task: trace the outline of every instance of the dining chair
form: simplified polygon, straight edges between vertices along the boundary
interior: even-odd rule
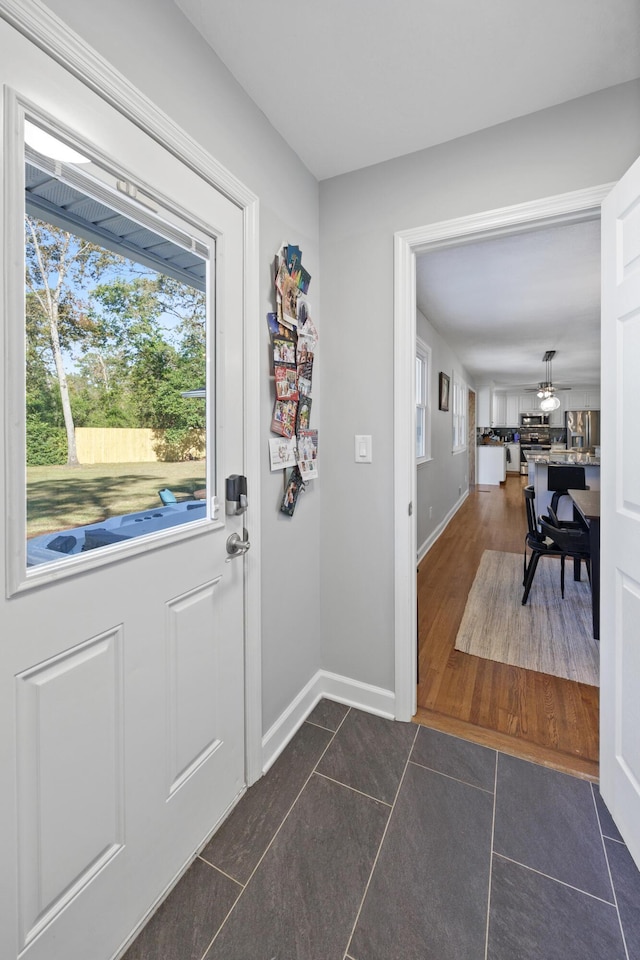
[[[565,561],[567,557],[577,561],[585,563],[589,580],[591,583],[591,558],[589,532],[576,526],[568,527],[562,520],[559,525],[552,523],[550,517],[540,517],[540,524],[541,532],[562,552],[561,573],[561,595],[564,600],[564,587]],[[579,572],[575,579],[580,579]]]
[[[588,489],[585,479],[585,470],[584,466],[576,465],[548,465],[547,486],[548,490],[553,492],[551,500],[551,508],[557,513],[560,499],[564,496],[569,496],[568,489]]]
[[[561,583],[564,584],[564,567],[565,553],[556,543],[543,532],[536,516],[535,505],[535,490],[533,485],[529,485],[524,488],[524,493],[528,528],[525,538],[523,582],[524,591],[521,603],[526,605],[539,561],[542,556],[561,558]],[[527,550],[531,552],[527,563]]]
[[[538,526],[535,507],[535,490],[534,485],[529,485],[524,487],[523,491],[525,500],[525,504],[527,523],[527,532],[525,535],[524,554],[523,577],[523,585],[526,580],[527,568],[527,547],[530,547],[532,542],[543,542],[543,538]]]

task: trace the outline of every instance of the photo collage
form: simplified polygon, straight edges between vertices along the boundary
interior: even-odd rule
[[[274,265],[276,312],[267,314],[270,339],[270,352],[275,388],[274,406],[270,430],[278,437],[269,441],[271,471],[283,469],[285,489],[279,509],[289,516],[293,516],[299,495],[307,482],[318,477],[318,432],[310,428],[313,370],[318,341],[318,333],[310,314],[307,295],[312,275],[302,266],[302,253],[299,247],[287,244],[281,248]]]

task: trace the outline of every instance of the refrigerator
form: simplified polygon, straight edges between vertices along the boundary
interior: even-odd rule
[[[565,412],[566,438],[567,449],[587,449],[600,445],[600,411],[586,410],[573,410]]]

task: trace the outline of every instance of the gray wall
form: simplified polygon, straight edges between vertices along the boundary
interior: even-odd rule
[[[313,276],[308,299],[322,337],[319,313],[318,184],[171,0],[102,0],[98,3],[81,0],[49,0],[48,7],[260,197],[260,292],[262,371],[261,379],[262,487],[262,529],[263,731],[267,730],[320,666],[319,549],[320,500],[317,480],[303,495],[293,519],[277,513],[282,490],[282,472],[270,474],[267,445],[274,390],[269,378],[268,339],[265,314],[272,309],[272,262],[282,242],[297,242],[303,251],[304,264]],[[320,413],[320,389],[316,379],[311,426],[317,426]]]
[[[394,685],[393,586],[393,232],[617,179],[640,152],[638,121],[640,82],[626,84],[393,161],[322,182],[319,193],[316,182],[170,0],[49,0],[49,6],[260,197],[260,286],[262,314],[271,308],[271,262],[281,242],[298,241],[312,275],[311,304],[321,337],[314,389],[313,426],[319,427],[322,477],[304,496],[292,523],[276,513],[282,478],[268,471],[267,452],[272,395],[267,376],[267,334],[263,327],[264,372],[261,387],[264,464],[262,474],[264,731],[272,724],[319,667],[388,689]],[[373,464],[354,464],[352,439],[355,433],[373,434]],[[305,561],[292,564],[283,576],[282,556]],[[320,316],[320,260],[325,281]]]
[[[469,456],[475,456],[475,449],[454,454],[452,450],[452,408],[447,412],[438,410],[439,380],[438,376],[441,371],[452,377],[453,371],[473,389],[473,382],[453,351],[442,337],[437,333],[424,315],[418,310],[416,319],[417,335],[431,348],[432,374],[430,389],[432,414],[431,459],[417,466],[416,501],[416,518],[418,555],[422,547],[468,490]],[[429,518],[429,507],[433,508]]]
[[[324,278],[323,309],[322,377],[327,379],[321,420],[323,462],[335,467],[323,476],[323,514],[321,531],[322,661],[324,668],[388,689],[394,686],[393,376],[393,233],[397,231],[617,180],[640,153],[640,82],[632,82],[497,126],[445,144],[321,183],[321,259]],[[372,433],[374,457],[370,466],[353,463],[353,433]],[[339,383],[346,386],[339,390],[328,387]]]

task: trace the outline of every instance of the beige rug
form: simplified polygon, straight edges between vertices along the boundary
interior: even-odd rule
[[[583,567],[582,582],[573,581],[573,561],[567,561],[565,574],[565,600],[560,597],[560,559],[540,558],[527,604],[522,606],[523,555],[519,554],[485,550],[469,595],[455,644],[457,650],[476,656],[597,686],[599,682],[599,646],[592,636],[591,590]]]

